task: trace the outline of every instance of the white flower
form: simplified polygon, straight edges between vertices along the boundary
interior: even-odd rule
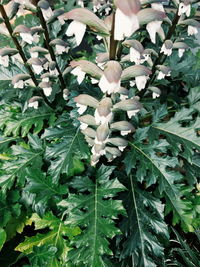
[[[136,14],[133,14],[129,16],[125,15],[119,8],[117,8],[115,18],[115,24],[114,39],[117,40],[122,40],[126,37],[130,37],[138,28],[139,30],[139,22]]]
[[[185,49],[180,49],[182,48],[178,49],[178,54],[180,58],[182,57],[185,51]]]
[[[23,41],[29,44],[32,44],[34,40],[33,35],[32,37],[31,33],[20,33],[20,37],[21,37]]]
[[[96,35],[97,40],[99,40],[99,41],[103,39],[103,37],[98,35]]]
[[[116,93],[120,88],[121,81],[120,83],[120,81],[116,82],[109,82],[106,77],[107,76],[103,75],[100,80],[99,82],[99,86],[102,92],[105,93],[107,92],[109,95],[113,93]]]
[[[180,16],[185,13],[188,18],[190,15],[191,9],[191,5],[190,4],[186,5],[184,3],[180,3],[179,6],[178,12],[178,16]]]
[[[24,88],[24,81],[22,80],[20,80],[14,84],[14,88],[20,88],[20,89]]]
[[[56,45],[55,48],[58,55],[60,55],[65,52],[66,52],[66,48],[65,47],[60,45]]]
[[[85,77],[86,73],[81,70],[80,66],[78,66],[72,70],[71,73],[76,76],[77,76],[77,80],[79,84],[81,84]]]
[[[100,114],[99,114],[97,109],[96,108],[95,113],[94,115],[96,124],[102,124],[111,122],[113,118],[113,113],[111,112],[106,116],[100,116]]]
[[[81,130],[85,130],[88,126],[88,124],[81,122],[80,128]]]
[[[52,69],[49,70],[50,74],[50,75],[57,76],[59,75],[58,71],[55,67],[52,71]]]
[[[131,117],[136,115],[136,113],[137,113],[141,110],[139,109],[135,110],[133,110],[127,111],[128,118],[131,119]]]
[[[131,87],[135,86],[136,82],[135,84],[135,81],[130,81],[129,83]]]
[[[130,60],[131,62],[135,62],[136,65],[139,65],[140,63],[140,56],[141,56],[139,51],[138,51],[132,47],[130,47]]]
[[[91,82],[92,84],[96,84],[100,81],[94,78],[91,78]]]
[[[198,32],[198,31],[197,27],[196,27],[189,25],[187,30],[188,34],[188,36],[192,35],[196,35]]]
[[[74,20],[75,21],[72,21],[68,27],[67,32],[66,30],[66,34],[67,36],[71,36],[75,35],[75,38],[77,46],[81,43],[86,30],[86,25],[78,21]]]
[[[9,56],[7,55],[3,56],[0,56],[0,65],[4,65],[2,66],[7,67],[9,66]]]
[[[148,23],[146,27],[147,30],[150,36],[151,42],[155,44],[156,42],[156,33],[160,30],[162,22],[163,21],[153,21],[149,23]]]
[[[157,10],[162,12],[166,12],[165,11],[162,4],[160,3],[152,3],[151,5],[152,9]]]
[[[164,78],[165,76],[165,74],[161,71],[159,71],[157,78],[157,80],[160,80]]]
[[[38,58],[39,54],[38,52],[32,52],[30,53],[31,57],[32,58]]]
[[[152,97],[154,99],[160,96],[158,93],[153,92]]]
[[[35,65],[33,64],[32,66],[34,70],[34,71],[36,74],[40,74],[43,70],[43,67],[39,65]]]
[[[121,101],[128,99],[128,95],[120,94],[120,100],[123,100]]]
[[[164,43],[161,48],[161,49],[160,53],[164,53],[164,55],[170,56],[172,53],[172,48],[168,49],[168,47],[167,49]]]
[[[139,91],[145,88],[146,83],[148,78],[148,76],[147,76],[141,75],[143,76],[137,76],[135,79],[137,88]]]
[[[43,9],[42,7],[41,11],[42,9],[42,13],[44,17],[44,19],[47,21],[53,14],[53,12],[50,6],[48,9]]]
[[[59,18],[58,19],[61,25],[64,25],[65,23],[65,21],[62,15],[61,15],[57,17]]]
[[[129,131],[122,131],[119,133],[123,136],[127,135],[132,132],[130,131],[132,130],[127,130]]]
[[[50,87],[46,88],[43,88],[43,91],[44,93],[47,97],[51,95],[52,91],[52,88]]]
[[[118,146],[119,150],[123,152],[126,147],[127,146],[119,146],[119,148]]]
[[[76,103],[77,109],[78,107],[78,112],[80,115],[84,113],[87,109],[87,106],[80,104]]]
[[[161,71],[159,71],[157,78],[157,80],[161,80],[162,79],[166,76],[170,76],[171,72],[170,70],[167,74],[166,74]]]
[[[38,101],[35,101],[30,103],[29,102],[28,107],[32,108],[31,107],[35,108],[33,109],[38,109],[39,103]]]
[[[83,0],[78,0],[78,1],[77,5],[81,5],[79,6],[84,7],[84,3]]]
[[[42,77],[42,82],[49,82],[49,77],[44,77],[43,79]]]
[[[12,62],[15,63],[16,61],[16,60],[22,64],[23,64],[23,61],[19,53],[16,54],[11,56]]]
[[[38,43],[39,41],[39,39],[40,37],[38,33],[37,33],[33,34],[32,38],[33,36],[33,41],[34,43]]]

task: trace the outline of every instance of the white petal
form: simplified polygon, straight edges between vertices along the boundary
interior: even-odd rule
[[[168,49],[164,46],[166,45],[164,43],[161,48],[161,49],[160,53],[164,53],[164,55],[170,56],[172,53],[172,49]]]
[[[21,90],[24,86],[24,81],[23,80],[19,80],[18,82],[14,84],[14,88],[21,88]]]
[[[65,52],[66,52],[66,48],[65,47],[60,45],[57,45],[55,46],[57,54],[59,55]]]
[[[96,35],[97,40],[99,40],[99,41],[103,39],[103,37],[98,35]]]
[[[51,8],[50,7],[47,9],[42,9],[42,12],[45,20],[48,20],[53,14],[53,12]]]
[[[4,65],[2,66],[7,67],[9,66],[9,56],[7,55],[5,56],[0,56],[0,65]]]
[[[188,28],[187,33],[188,31],[188,36],[192,35],[196,35],[198,32],[198,31],[197,27],[196,27],[189,25]]]
[[[76,76],[77,76],[77,80],[79,84],[81,84],[85,77],[86,73],[82,71],[80,67],[78,66],[72,70],[71,73]]]
[[[76,103],[77,109],[78,107],[78,112],[80,115],[84,113],[87,109],[87,106]]]
[[[137,88],[139,91],[145,88],[146,83],[148,78],[148,76],[147,76],[141,75],[143,76],[137,76],[135,79]]]
[[[51,75],[58,76],[59,74],[57,69],[56,68],[52,70],[51,69],[49,70],[50,74]]]
[[[165,12],[165,11],[162,4],[160,3],[152,3],[151,5],[152,9],[160,11]]]
[[[120,94],[120,100],[123,100],[121,101],[128,99],[128,95],[126,95]]]
[[[123,152],[126,147],[127,146],[119,146],[119,148],[118,146],[119,150]]]
[[[178,14],[180,16],[185,13],[188,18],[190,15],[191,9],[191,5],[190,4],[186,5],[184,3],[180,3],[179,5]]]
[[[32,58],[38,58],[39,54],[38,52],[32,52],[30,53],[31,57]]]
[[[43,70],[43,67],[38,65],[32,65],[33,69],[34,70],[36,74],[40,74]]]
[[[106,75],[103,75],[100,80],[99,82],[99,86],[102,92],[105,93],[107,92],[110,96],[110,94],[118,92],[119,88],[120,90],[120,86],[121,82],[119,80],[116,84],[116,82],[112,82],[110,83],[105,76]]]
[[[20,35],[24,42],[25,41],[27,43],[32,44],[34,40],[33,36],[29,33],[20,33]]]
[[[75,35],[76,42],[77,46],[81,43],[86,30],[86,25],[78,21],[74,20],[75,21],[72,21],[68,27],[67,32],[66,30],[66,34],[67,36],[71,36]]]
[[[131,117],[136,115],[140,110],[138,109],[139,110],[135,110],[127,111],[128,118],[130,119]]]
[[[97,109],[96,108],[95,113],[94,115],[96,124],[100,124],[109,123],[113,120],[113,113],[111,112],[106,116],[100,116]]]
[[[160,96],[158,93],[153,92],[152,97],[154,99]]]
[[[46,88],[43,88],[43,91],[46,96],[50,96],[52,92],[52,88],[50,87]]]
[[[178,54],[180,58],[182,57],[185,51],[185,49],[178,49]]]
[[[33,107],[34,109],[38,109],[39,103],[38,101],[35,101],[30,103],[29,102],[28,107]]]
[[[122,136],[124,136],[132,132],[130,131],[132,130],[127,130],[129,131],[122,131],[120,132]]]
[[[33,41],[34,43],[38,43],[40,38],[39,34],[37,33],[36,32],[33,36]]]
[[[165,76],[165,74],[161,71],[159,71],[157,78],[157,80],[160,80],[164,78]]]
[[[123,40],[125,36],[126,37],[130,37],[138,28],[139,30],[139,22],[136,14],[133,14],[130,16],[125,15],[119,8],[117,8],[116,13],[115,20],[115,24],[114,39],[117,40]]]
[[[88,126],[88,124],[81,122],[80,128],[81,130],[85,130]]]
[[[94,78],[91,78],[91,82],[92,84],[96,84],[100,81]]]
[[[42,78],[42,82],[49,82],[49,77],[44,77],[46,78]]]
[[[135,62],[136,65],[139,65],[140,63],[140,52],[135,49],[132,47],[130,49],[130,60],[131,62]]]
[[[135,86],[136,82],[135,84],[135,81],[130,81],[129,83],[131,87]]]
[[[148,23],[146,27],[147,30],[150,36],[151,42],[155,44],[156,42],[156,34],[159,30],[161,27],[162,21],[153,21],[149,23]]]

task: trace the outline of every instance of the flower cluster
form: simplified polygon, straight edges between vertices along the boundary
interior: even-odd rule
[[[105,155],[109,161],[113,160],[115,157],[120,156],[122,152],[128,144],[127,140],[121,137],[126,135],[134,131],[134,128],[132,124],[126,120],[116,120],[115,114],[119,111],[125,111],[130,118],[140,111],[142,107],[138,97],[133,97],[129,98],[127,89],[122,87],[121,84],[124,75],[120,64],[116,61],[111,60],[106,63],[103,71],[94,64],[89,63],[89,67],[87,62],[82,60],[83,61],[72,62],[71,64],[76,72],[80,70],[80,75],[86,74],[86,72],[92,76],[99,79],[98,84],[100,89],[103,94],[103,98],[99,100],[87,94],[82,94],[74,98],[79,114],[81,115],[89,108],[91,108],[91,114],[84,115],[78,118],[82,125],[80,127],[89,145],[92,146],[92,155],[91,164],[94,165],[98,162],[101,156]]]

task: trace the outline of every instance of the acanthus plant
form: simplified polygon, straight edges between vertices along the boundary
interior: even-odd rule
[[[0,188],[1,217],[0,224],[0,265],[5,266],[52,266],[88,266],[92,267],[111,266],[167,266],[172,264],[171,253],[169,264],[170,237],[177,238],[170,229],[173,225],[181,234],[195,231],[199,226],[199,173],[200,167],[199,110],[199,54],[194,55],[189,49],[195,47],[194,37],[198,32],[200,25],[194,18],[198,5],[198,1],[186,0],[182,1],[130,0],[56,1],[0,0],[0,85],[1,89],[0,128],[1,132],[0,143]],[[12,250],[12,257],[7,256]]]

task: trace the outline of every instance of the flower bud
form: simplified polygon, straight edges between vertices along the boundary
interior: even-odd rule
[[[109,130],[107,123],[101,125],[97,128],[95,142],[96,144],[100,144],[105,143],[110,131]]]
[[[80,95],[74,98],[74,101],[79,104],[86,106],[88,106],[93,108],[97,108],[97,107],[99,103],[97,99],[89,95],[85,94],[80,94]]]
[[[137,110],[142,108],[142,106],[140,102],[139,102],[135,99],[126,99],[128,100],[121,101],[114,105],[113,108],[114,110],[119,109],[126,111],[133,110]]]
[[[101,100],[96,110],[95,111],[95,120],[97,124],[102,123],[102,124],[107,123],[111,121],[113,117],[113,114],[111,110],[112,106],[112,102],[110,98],[106,97]]]
[[[96,131],[93,129],[89,127],[88,127],[84,130],[82,130],[82,133],[87,136],[91,138],[95,138],[96,134]]]

